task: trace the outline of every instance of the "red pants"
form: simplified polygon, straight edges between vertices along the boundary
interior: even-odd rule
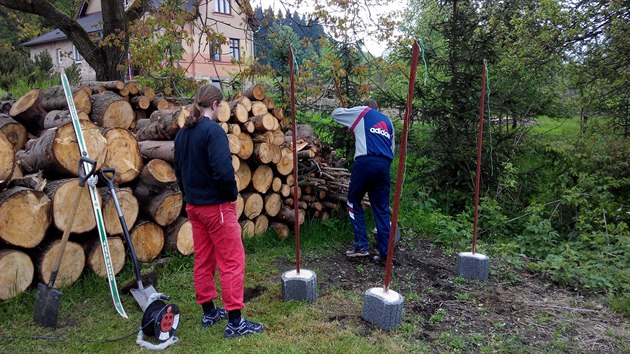
[[[215,282],[215,273],[218,268],[224,306],[227,311],[237,310],[243,308],[245,260],[245,254],[241,236],[241,231],[236,216],[236,203],[227,202],[219,205],[203,205],[203,206],[187,204],[186,209],[192,227],[194,246],[194,268],[193,275],[197,303],[202,304],[213,300],[218,297]]]

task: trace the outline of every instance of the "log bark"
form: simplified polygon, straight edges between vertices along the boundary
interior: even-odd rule
[[[264,210],[266,214],[270,217],[274,217],[278,214],[282,207],[282,196],[278,193],[268,193],[264,198]]]
[[[254,144],[249,134],[242,132],[238,136],[241,145],[238,153],[238,157],[244,160],[248,159],[252,155],[254,148]]]
[[[135,136],[138,141],[151,140],[173,140],[175,136],[180,129],[184,125],[185,119],[191,112],[185,107],[180,107],[178,108],[164,109],[155,111],[151,114],[149,124],[141,128],[137,129]]]
[[[192,228],[190,221],[184,217],[178,217],[172,224],[168,225],[165,231],[165,249],[176,251],[181,254],[186,256],[192,254],[194,250]]]
[[[275,232],[277,236],[281,239],[286,239],[289,235],[290,231],[289,226],[283,223],[277,222],[271,222],[269,228],[271,230]]]
[[[8,249],[4,249],[0,251],[0,269],[3,269],[0,273],[0,300],[4,301],[12,298],[22,293],[29,287],[33,280],[35,269],[31,259],[26,253],[16,250]]]
[[[107,187],[102,187],[98,189],[102,202],[102,211],[106,233],[109,235],[122,235],[124,234],[111,192]],[[140,207],[137,198],[134,196],[132,188],[116,188],[116,195],[119,201],[120,209],[123,215],[123,217],[128,228],[134,225],[138,216]]]
[[[47,113],[44,119],[43,124],[43,129],[48,129],[58,127],[64,124],[71,122],[72,118],[69,110],[52,110]],[[80,120],[90,120],[89,115],[82,111],[77,111],[77,115]]]
[[[143,162],[141,152],[136,139],[130,131],[120,128],[112,128],[106,130],[103,135],[107,143],[107,151],[104,166],[117,170],[114,179],[115,183],[119,185],[133,181],[138,177],[141,171]]]
[[[15,173],[8,185],[8,188],[17,187],[15,186],[23,187],[37,191],[43,191],[47,183],[47,181],[43,176],[42,170],[37,173],[31,174],[24,176],[16,176],[21,173]],[[16,170],[19,171],[19,169]]]
[[[125,83],[123,81],[117,80],[114,80],[110,81],[95,81],[89,82],[86,84],[93,88],[95,87],[97,88],[102,87],[108,90],[121,90],[125,87]],[[93,89],[93,93],[94,92],[98,91]]]
[[[68,241],[65,247],[61,263],[54,286],[56,288],[61,288],[72,284],[76,282],[82,273],[85,266],[85,256],[83,248],[77,243],[72,241]],[[38,278],[44,283],[48,284],[51,274],[57,255],[60,250],[60,240],[54,240],[43,247],[36,266]]]
[[[295,224],[295,212],[293,208],[288,206],[283,206],[281,210],[277,216],[276,217],[277,219],[287,223],[294,224]],[[304,222],[305,218],[305,214],[303,210],[299,210],[298,214],[299,216],[299,223],[301,226]]]
[[[154,259],[160,254],[164,246],[164,230],[157,224],[147,220],[139,220],[130,232],[132,243],[136,252],[139,261],[145,263],[151,262]]]
[[[15,102],[9,112],[9,115],[19,122],[23,124],[28,131],[36,135],[43,129],[43,120],[47,113],[47,111],[41,107],[41,101],[44,93],[39,89],[33,89],[22,96]]]
[[[183,204],[183,196],[174,183],[168,186],[162,188],[148,185],[141,183],[134,189],[134,194],[137,198],[142,212],[152,220],[161,226],[166,226],[174,222],[180,214]]]
[[[71,123],[67,123],[62,126],[44,131],[31,145],[27,142],[27,150],[17,151],[16,157],[24,173],[34,173],[42,169],[47,175],[55,173],[66,176],[78,176],[77,168],[80,156],[74,129]],[[88,121],[81,120],[80,124],[82,128],[84,141],[87,147],[89,157],[97,161],[96,169],[100,169],[104,162],[107,152],[106,146],[107,142],[96,125]]]
[[[0,99],[0,113],[7,114],[9,114],[9,112],[14,104],[15,104],[15,100],[13,99]]]
[[[175,171],[172,165],[163,160],[157,159],[153,159],[148,162],[142,169],[140,177],[143,183],[147,185],[153,186],[162,187],[166,186],[176,181]]]
[[[86,261],[86,266],[98,276],[102,278],[107,278],[107,272],[104,260],[100,239],[95,235],[82,245],[85,253]],[[125,263],[125,247],[123,241],[120,237],[107,237],[108,244],[110,253],[114,274],[118,274],[122,269]]]
[[[147,140],[145,141],[139,141],[138,145],[142,156],[149,160],[158,159],[162,160],[172,165],[174,161],[174,141],[159,141]]]
[[[0,189],[7,185],[11,179],[16,164],[15,157],[15,153],[13,145],[9,140],[4,134],[0,132]]]
[[[263,201],[262,197],[259,193],[251,192],[241,193],[244,203],[244,208],[243,213],[247,218],[251,220],[255,219],[259,215],[260,215],[263,209]]]
[[[273,170],[267,165],[259,165],[254,171],[252,175],[252,180],[251,182],[254,189],[260,193],[265,194],[269,189],[273,180]]]
[[[13,187],[0,193],[0,239],[10,245],[26,248],[31,248],[35,247],[41,243],[51,222],[51,202],[47,195],[43,192],[21,187]]]
[[[92,96],[92,110],[91,119],[97,124],[102,127],[112,128],[117,127],[127,129],[131,126],[131,124],[135,119],[135,115],[131,106],[131,105],[120,96],[110,91],[105,91],[105,92],[98,94]]]
[[[241,234],[243,238],[250,238],[254,236],[255,232],[255,225],[253,221],[251,220],[243,220],[238,222],[241,227]]]
[[[23,149],[24,146],[27,140],[27,130],[22,124],[18,122],[13,119],[7,114],[0,113],[0,131],[11,143],[15,151]]]
[[[58,110],[67,110],[68,106],[64,90],[62,86],[56,86],[51,88],[50,88],[43,93],[41,104],[42,108],[47,111]],[[77,111],[81,111],[87,114],[91,112],[92,107],[91,94],[84,90],[78,87],[72,87],[71,90],[75,107]]]
[[[72,178],[60,180],[49,181],[43,190],[51,201],[52,220],[57,229],[62,232],[67,228],[67,224],[71,216],[72,202],[75,199],[76,193],[79,193],[78,178]],[[91,231],[96,227],[96,223],[93,212],[91,200],[88,187],[84,186],[80,191],[81,195],[76,215],[71,230],[74,233],[85,233]],[[99,202],[101,202],[100,196],[98,196]]]
[[[258,84],[257,84],[245,91],[244,96],[250,99],[251,100],[257,100],[259,101],[263,99],[266,95],[264,87]]]
[[[260,235],[264,233],[268,230],[269,226],[269,220],[267,216],[263,214],[262,214],[255,218],[254,223],[254,235]]]

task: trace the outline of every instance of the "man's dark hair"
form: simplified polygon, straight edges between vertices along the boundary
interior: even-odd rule
[[[372,99],[369,99],[364,102],[364,105],[369,107],[373,109],[378,109],[378,106],[376,101]]]

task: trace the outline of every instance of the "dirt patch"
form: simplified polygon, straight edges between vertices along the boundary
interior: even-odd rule
[[[428,241],[415,240],[413,245],[402,240],[396,249],[391,288],[405,296],[402,325],[411,324],[417,329],[411,339],[432,343],[434,350],[450,350],[459,348],[453,341],[464,340],[463,349],[472,349],[486,345],[494,349],[518,351],[529,348],[538,348],[542,350],[577,352],[619,352],[627,349],[627,343],[630,338],[628,318],[609,310],[601,296],[582,294],[574,289],[563,288],[524,270],[519,270],[492,258],[489,281],[473,281],[456,276],[456,256],[445,256],[440,250],[432,247]],[[383,287],[385,266],[371,263],[368,258],[350,259],[344,256],[345,249],[338,249],[324,256],[303,256],[302,267],[314,270],[318,277],[318,298],[325,299],[326,307],[318,303],[332,321],[336,321],[343,327],[352,325],[362,335],[368,336],[378,329],[361,319],[361,308],[339,293],[362,295],[369,287]],[[286,269],[292,265],[286,259],[278,261],[279,269]]]

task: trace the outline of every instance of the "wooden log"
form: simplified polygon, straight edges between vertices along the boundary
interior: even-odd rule
[[[251,181],[253,188],[261,194],[265,194],[269,189],[273,180],[273,171],[270,166],[266,165],[259,165],[254,171],[252,175],[252,181]]]
[[[35,247],[41,243],[51,222],[51,201],[43,191],[38,191],[18,186],[6,190],[0,193],[0,239],[10,245],[26,248],[31,248]]]
[[[188,219],[184,217],[178,217],[174,222],[166,227],[165,234],[165,249],[176,251],[181,254],[186,256],[192,254],[194,250],[192,229],[192,225]]]
[[[267,108],[264,103],[265,102],[257,101],[252,101],[252,105],[251,114],[253,116],[259,116],[266,115],[268,112]]]
[[[85,233],[91,231],[96,227],[96,223],[93,212],[89,190],[86,186],[79,191],[78,178],[71,178],[52,181],[49,181],[43,190],[51,201],[51,207],[53,223],[58,230],[62,232],[66,229],[69,219],[71,218],[72,202],[77,193],[81,193],[79,204],[72,227],[71,232],[76,233]],[[99,203],[101,203],[101,199],[98,195]]]
[[[107,272],[100,241],[96,234],[86,242],[82,246],[85,253],[85,260],[86,266],[98,276],[102,278],[107,278]],[[125,247],[123,241],[120,237],[107,237],[107,238],[114,274],[118,274],[122,269],[125,263]]]
[[[136,179],[142,169],[142,155],[136,139],[131,132],[122,128],[110,128],[105,131],[103,135],[107,142],[107,151],[104,166],[111,168],[115,168],[116,172],[114,178],[115,184],[122,184],[130,182]]]
[[[273,192],[279,192],[281,188],[282,184],[282,181],[280,177],[276,176],[275,176],[272,181],[272,183],[271,188]]]
[[[0,189],[4,188],[10,181],[14,171],[16,164],[16,158],[13,144],[9,140],[4,134],[0,132]]]
[[[236,218],[239,219],[243,212],[244,208],[244,201],[241,195],[239,194],[238,194],[236,202]]]
[[[291,187],[286,184],[282,184],[280,191],[280,195],[283,197],[288,197],[291,193]]]
[[[43,176],[42,170],[37,173],[31,174],[25,176],[21,175],[22,176],[17,177],[15,173],[8,185],[8,188],[16,187],[17,186],[35,190],[38,191],[43,191],[47,183],[47,181]]]
[[[273,130],[274,126],[277,121],[271,114],[267,113],[263,113],[252,117],[249,119],[254,123],[255,131],[262,132]]]
[[[248,219],[252,220],[261,214],[264,206],[262,197],[259,193],[253,192],[247,192],[241,193],[244,203],[244,208],[243,213]]]
[[[139,183],[134,190],[134,195],[137,197],[140,207],[144,214],[161,226],[165,226],[174,222],[180,214],[183,204],[183,195],[178,189],[175,183],[162,188],[148,186],[143,183]]]
[[[262,164],[267,164],[272,162],[274,158],[273,155],[274,152],[270,144],[264,143],[255,143],[254,146],[253,153],[251,157],[254,162]]]
[[[284,239],[288,237],[290,232],[289,226],[283,223],[277,222],[271,222],[269,226],[269,229],[276,233],[276,234],[280,239]]]
[[[151,102],[151,106],[155,109],[157,110],[161,110],[169,108],[170,104],[169,103],[164,97],[160,96],[156,96]]]
[[[140,91],[149,101],[153,100],[155,97],[155,92],[153,88],[147,86],[147,87],[142,88]]]
[[[262,100],[263,104],[264,103],[268,110],[272,110],[275,108],[275,104],[274,100],[270,97],[269,96],[265,96]]]
[[[138,85],[136,81],[129,81],[125,83],[125,87],[131,96],[132,95],[136,95],[139,93],[139,89]]]
[[[250,136],[246,133],[242,132],[238,136],[240,143],[241,146],[238,153],[238,157],[244,160],[248,159],[252,155],[254,148],[254,144]]]
[[[229,127],[228,123],[224,122],[220,122],[218,123],[219,125],[227,135],[228,131],[229,133]]]
[[[274,107],[272,111],[272,113],[278,120],[279,121],[283,120],[285,118],[284,111],[279,107]]]
[[[269,220],[267,216],[263,214],[262,214],[258,216],[257,216],[254,221],[254,235],[260,235],[264,233],[268,230],[269,226]]]
[[[239,123],[244,123],[248,121],[249,119],[249,110],[242,104],[238,102],[233,102],[229,105],[231,105],[231,116],[233,117],[233,121],[235,121]],[[251,108],[251,102],[250,104],[250,110]]]
[[[234,134],[227,134],[227,137],[229,149],[231,154],[238,154],[240,151],[241,146],[241,142],[240,137]]]
[[[0,252],[0,269],[3,269],[0,273],[0,300],[4,301],[12,298],[22,293],[29,287],[33,280],[35,270],[31,258],[25,253],[18,250],[8,249],[2,249]]]
[[[13,99],[0,99],[0,113],[7,114],[9,114],[9,112],[14,104],[15,104],[15,100]]]
[[[167,163],[172,165],[174,161],[174,141],[159,141],[148,140],[144,141],[139,141],[138,145],[142,156],[149,160],[158,159],[165,161]]]
[[[238,222],[241,227],[241,234],[243,238],[250,238],[254,236],[255,230],[255,225],[253,221],[251,220],[243,220]]]
[[[20,123],[11,118],[8,114],[0,113],[0,133],[4,135],[9,141],[12,144],[15,151],[23,149],[24,146],[27,140],[27,131],[25,127]]]
[[[287,223],[294,224],[295,224],[295,212],[293,208],[294,207],[284,206],[282,208],[276,217],[277,219]],[[298,210],[299,219],[298,221],[301,226],[304,222],[305,218],[305,214],[303,210]]]
[[[237,182],[238,187],[237,188],[239,192],[246,188],[249,184],[250,184],[252,175],[251,170],[247,162],[243,160],[240,160],[240,164],[238,170],[235,171],[235,176],[237,176]]]
[[[264,208],[265,214],[271,217],[275,217],[279,212],[282,207],[282,196],[278,193],[270,193],[264,196]]]
[[[148,162],[142,169],[140,176],[143,183],[150,186],[164,187],[176,181],[175,171],[172,165],[163,160],[157,159],[153,159]]]
[[[43,92],[41,103],[41,107],[46,111],[59,110],[67,110],[68,108],[67,101],[63,87],[64,86],[56,86],[50,88]],[[87,114],[91,112],[92,107],[91,94],[79,87],[72,87],[71,90],[75,107],[77,111],[81,111]]]
[[[97,124],[102,127],[112,128],[116,127],[128,129],[135,118],[135,116],[131,105],[120,96],[110,91],[105,91],[105,92],[98,94],[92,96],[92,108],[91,119]]]
[[[257,100],[259,101],[263,99],[266,95],[264,87],[258,84],[257,84],[245,91],[244,96],[250,99],[251,100]]]
[[[241,127],[239,124],[228,124],[228,130],[230,134],[233,134],[237,136],[242,132]]]
[[[271,144],[270,146],[271,154],[271,163],[275,165],[277,165],[282,159],[282,147],[278,145]]]
[[[151,140],[173,140],[177,133],[184,124],[186,117],[190,115],[190,111],[185,107],[181,107],[177,108],[165,109],[154,111],[151,115],[149,124],[137,130],[135,136],[138,141]]]
[[[134,129],[136,132],[144,128],[150,124],[151,122],[152,121],[148,118],[139,118],[139,115],[137,110],[136,112],[136,119],[137,119],[135,123]]]
[[[323,205],[319,202],[313,202],[308,204],[308,208],[313,209],[318,211],[322,211],[323,209]]]
[[[293,157],[291,148],[287,147],[282,149],[280,162],[276,164],[277,171],[282,175],[286,176],[290,175],[293,170]]]
[[[237,171],[240,167],[240,160],[237,155],[231,155],[232,163],[232,164],[234,171]]]
[[[78,170],[77,170],[80,154],[76,140],[76,136],[72,123],[67,123],[57,128],[50,129],[43,132],[31,145],[27,142],[26,150],[21,150],[16,153],[16,157],[23,171],[27,173],[33,173],[42,170],[49,174],[54,173],[66,176],[78,176]],[[100,169],[104,162],[107,152],[107,141],[102,135],[98,127],[90,121],[80,120],[79,122],[82,128],[84,140],[87,148],[89,157],[97,161],[96,168]]]
[[[47,113],[44,119],[43,124],[43,129],[48,129],[58,127],[64,124],[71,122],[72,118],[69,110],[52,110]],[[77,115],[80,120],[90,120],[89,115],[82,111],[77,111]]]
[[[160,254],[164,246],[164,230],[157,224],[147,220],[138,220],[136,224],[133,227],[130,233],[131,239],[139,261],[145,263],[151,262],[154,259]]]
[[[82,273],[85,266],[85,256],[83,248],[77,243],[72,241],[68,241],[65,247],[61,263],[54,286],[56,288],[61,288],[72,284],[76,282]],[[48,284],[51,274],[57,255],[60,250],[60,246],[61,240],[54,240],[44,246],[42,251],[38,259],[36,268],[38,277],[42,282]]]
[[[238,95],[233,98],[231,102],[231,106],[233,106],[237,104],[241,104],[246,110],[248,112],[252,111],[251,110],[251,100],[247,97],[239,93]]]
[[[217,109],[217,120],[220,122],[228,122],[230,118],[231,114],[231,110],[229,102],[228,102],[224,100],[222,101],[221,101],[218,108]]]
[[[102,211],[106,233],[109,235],[123,235],[124,233],[110,190],[106,187],[102,187],[98,189],[102,202]],[[138,216],[140,207],[137,198],[135,197],[131,188],[127,187],[128,188],[116,188],[116,194],[119,201],[120,209],[123,215],[127,227],[134,225]]]
[[[295,180],[293,174],[290,174],[285,177],[285,182],[288,186],[293,187],[294,183],[295,185]]]
[[[32,89],[21,97],[14,103],[9,112],[9,115],[22,124],[23,124],[28,131],[34,134],[39,133],[43,128],[43,120],[47,113],[47,111],[41,107],[41,101],[44,93],[39,89]]]
[[[135,96],[130,99],[130,102],[134,108],[145,110],[149,108],[151,104],[151,100],[145,96],[143,95],[138,95],[140,96]]]
[[[114,80],[110,81],[94,81],[86,83],[91,87],[102,87],[108,90],[121,90],[125,87],[125,83],[123,81],[117,80]]]
[[[241,127],[244,132],[251,134],[255,132],[255,128],[254,123],[248,120],[248,121],[241,124]]]

